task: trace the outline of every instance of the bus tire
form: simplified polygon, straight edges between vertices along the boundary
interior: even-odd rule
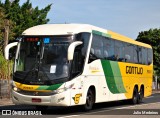
[[[137,104],[138,100],[138,91],[136,87],[134,87],[133,94],[131,101],[132,104]]]
[[[139,104],[140,102],[141,104],[144,96],[144,91],[142,87],[141,86],[140,92],[138,94],[138,99],[137,103]]]
[[[94,97],[94,93],[90,88],[87,93],[86,100],[86,102],[84,106],[84,110],[87,111],[91,110],[93,108],[94,100],[95,102]]]

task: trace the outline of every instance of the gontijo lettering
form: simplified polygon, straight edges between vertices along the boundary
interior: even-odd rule
[[[141,67],[130,66],[126,66],[126,74],[141,74],[142,76],[143,72],[143,68]]]

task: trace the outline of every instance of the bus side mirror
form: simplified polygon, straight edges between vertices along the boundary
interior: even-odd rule
[[[8,60],[9,60],[9,51],[12,47],[17,46],[18,42],[16,42],[8,44],[5,48],[5,59]]]
[[[84,42],[80,41],[76,41],[76,42],[71,43],[68,49],[68,58],[69,62],[71,60],[73,60],[74,51],[76,46],[80,45]]]

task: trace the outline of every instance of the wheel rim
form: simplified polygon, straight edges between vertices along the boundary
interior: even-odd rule
[[[89,92],[86,99],[86,106],[89,108],[91,108],[93,104],[93,100],[91,92]]]
[[[144,94],[143,95],[143,90],[142,89],[140,90],[139,101],[141,102],[143,98]]]
[[[135,104],[137,100],[136,92],[134,95],[133,101],[134,99]]]
[[[138,96],[136,88],[134,91],[133,102],[135,105],[137,103],[138,97],[137,99]]]
[[[91,90],[89,90],[87,94],[86,99],[85,110],[91,110],[93,106],[94,102],[94,99],[93,94]]]

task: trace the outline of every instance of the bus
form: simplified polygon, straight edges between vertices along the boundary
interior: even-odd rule
[[[9,52],[10,48],[17,46],[13,70],[12,95],[12,101],[16,104],[22,104],[33,105],[37,108],[45,108],[48,106],[72,106],[81,105],[86,110],[91,110],[94,104],[104,102],[123,100],[127,100],[134,104],[141,103],[143,98],[152,95],[153,60],[152,47],[149,45],[131,39],[109,30],[86,24],[45,24],[32,27],[24,31],[18,41],[7,45],[5,49],[5,55],[6,59],[9,59]]]

